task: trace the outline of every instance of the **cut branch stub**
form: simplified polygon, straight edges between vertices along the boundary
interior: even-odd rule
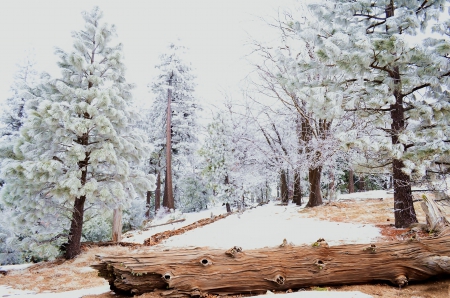
[[[237,246],[234,246],[234,247],[226,251],[225,254],[231,257],[235,257],[237,253],[238,253],[242,252],[242,248]]]

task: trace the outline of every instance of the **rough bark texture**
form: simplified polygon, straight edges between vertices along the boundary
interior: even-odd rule
[[[120,242],[122,239],[122,208],[115,208],[113,212],[113,216],[112,235],[112,241],[115,242]]]
[[[300,174],[298,170],[297,169],[294,173],[294,189],[293,200],[297,205],[301,206],[302,204],[302,199]]]
[[[172,177],[172,144],[171,137],[172,131],[171,126],[171,117],[172,113],[171,109],[172,95],[172,91],[171,87],[169,87],[168,92],[167,110],[166,145],[166,171],[164,192],[163,201],[163,206],[169,209],[175,209],[174,202],[173,190]],[[172,81],[173,73],[169,80],[169,85],[172,86]]]
[[[309,200],[306,206],[307,207],[313,207],[321,205],[323,204],[320,186],[321,170],[323,169],[320,167],[318,167],[314,169],[309,169],[309,177],[310,189]]]
[[[65,255],[64,255],[66,259],[72,259],[81,252],[81,240],[83,223],[84,211],[84,205],[86,200],[86,196],[81,196],[76,198],[74,202],[74,206],[72,214],[71,225],[67,244],[65,247]],[[85,152],[85,159],[78,162],[78,167],[81,171],[81,176],[80,181],[82,186],[86,185],[87,179],[88,167],[90,159],[90,152]],[[87,145],[88,147],[89,137],[88,133],[85,133],[74,142],[84,146],[86,149]],[[87,118],[91,117],[86,112],[83,116]],[[88,84],[91,86],[91,83]]]
[[[394,243],[386,243],[346,245],[329,247],[322,238],[310,246],[293,247],[284,243],[276,248],[267,248],[243,252],[240,246],[222,250],[202,248],[164,251],[153,251],[147,254],[109,257],[100,257],[102,263],[92,266],[99,271],[99,275],[108,280],[113,291],[136,294],[152,291],[158,291],[164,296],[174,297],[187,296],[197,296],[205,294],[227,295],[248,294],[261,294],[269,290],[283,291],[311,286],[339,285],[361,283],[368,283],[376,281],[387,281],[399,286],[405,286],[408,282],[424,280],[432,276],[450,273],[450,237],[446,236],[418,241],[412,240]]]
[[[81,241],[83,221],[84,211],[84,204],[86,199],[85,195],[75,199],[74,210],[72,216],[71,225],[67,244],[65,248],[65,255],[64,255],[66,259],[72,259],[81,252]]]
[[[402,161],[396,159],[393,161],[394,195],[394,207],[395,223],[395,227],[400,228],[404,228],[409,227],[412,223],[416,223],[417,221],[416,215],[413,203],[413,199],[411,189],[410,177],[401,170],[404,166]]]
[[[413,223],[417,222],[416,214],[414,209],[413,200],[411,189],[410,177],[401,171],[404,166],[402,160],[397,159],[393,159],[393,172],[394,204],[395,226],[397,228],[404,228],[408,227]],[[399,66],[394,64],[384,70],[393,81],[393,95],[396,99],[395,103],[390,105],[390,116],[392,120],[391,129],[391,140],[393,145],[400,144],[399,135],[406,129],[405,112],[402,90],[402,84]],[[393,0],[386,6],[385,13],[386,19],[394,16],[395,8]],[[388,31],[390,27],[386,26],[386,31]],[[406,147],[404,145],[404,151],[406,151]]]
[[[161,172],[160,169],[157,173],[156,187],[155,194],[155,212],[156,212],[160,209],[161,195]]]

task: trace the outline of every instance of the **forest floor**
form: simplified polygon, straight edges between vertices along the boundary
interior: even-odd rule
[[[85,297],[116,298],[120,296],[108,291],[108,286],[105,280],[97,276],[97,271],[89,267],[97,262],[95,255],[118,255],[127,254],[133,251],[157,249],[159,245],[152,247],[136,245],[131,246],[115,246],[95,247],[85,246],[81,255],[73,260],[60,260],[38,263],[26,268],[8,271],[5,275],[0,274],[0,297],[56,297],[64,292],[64,297]],[[358,199],[357,195],[337,201],[328,202],[322,206],[307,209],[293,205],[285,206],[278,206],[274,204],[264,210],[284,215],[288,220],[306,220],[313,218],[316,222],[333,223],[334,225],[357,224],[358,230],[371,234],[363,229],[371,227],[377,227],[378,235],[375,241],[393,241],[410,238],[413,234],[417,237],[429,237],[428,233],[422,232],[414,232],[409,229],[394,229],[393,202],[392,194],[374,192],[373,194],[365,194],[362,199]],[[386,297],[445,298],[450,297],[450,277],[446,276],[418,284],[413,284],[403,288],[399,288],[388,284],[369,284],[335,287],[328,287],[320,288],[320,292],[327,291],[329,295],[321,294],[312,288],[302,290],[309,291],[309,296],[303,295],[299,297]],[[197,230],[207,232],[207,227],[213,228],[221,223],[231,222],[233,215],[225,219],[221,219],[202,228],[187,232],[184,236],[195,244],[196,234],[191,233]],[[258,218],[256,210],[263,206],[237,214],[235,220],[244,222],[246,213],[254,214],[253,221]],[[415,206],[419,222],[425,223],[425,216],[418,201]],[[165,228],[175,234],[172,245],[176,246],[177,237],[181,240],[183,235],[177,235],[172,231],[176,228],[169,226]],[[349,243],[361,242],[365,239],[355,238],[344,242]],[[148,293],[137,297],[149,297],[156,298],[156,294]],[[171,245],[167,239],[162,245],[167,245]],[[187,243],[180,240],[180,247]],[[296,246],[298,240],[292,238]],[[92,289],[84,292],[80,289]],[[75,291],[70,296],[68,291]],[[343,292],[350,294],[341,296]]]

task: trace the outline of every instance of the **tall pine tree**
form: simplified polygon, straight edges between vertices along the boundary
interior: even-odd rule
[[[133,168],[131,163],[138,163],[145,150],[141,137],[131,130],[131,119],[135,118],[131,111],[131,85],[126,82],[124,75],[125,70],[121,44],[111,45],[112,41],[116,34],[115,27],[101,22],[102,13],[97,6],[90,12],[83,12],[85,23],[84,29],[73,33],[74,49],[70,53],[57,48],[56,52],[60,60],[58,64],[62,74],[60,78],[50,81],[46,87],[48,92],[34,102],[35,109],[27,109],[28,117],[21,131],[21,137],[15,147],[15,158],[8,160],[2,174],[6,182],[2,192],[2,200],[19,211],[18,220],[25,224],[33,225],[42,229],[57,230],[56,225],[63,225],[57,235],[52,234],[51,239],[40,239],[41,243],[54,241],[60,238],[66,239],[65,257],[69,259],[74,257],[79,253],[83,227],[83,216],[86,208],[93,206],[102,206],[107,208],[128,207],[131,198],[136,197],[136,192],[144,196],[145,192],[153,188],[154,178]]]
[[[158,123],[164,123],[159,131],[155,131],[154,137],[156,148],[160,145],[164,146],[165,150],[164,160],[160,163],[165,165],[165,176],[164,185],[163,206],[169,209],[175,209],[175,199],[177,192],[173,190],[178,188],[178,193],[182,192],[180,184],[177,182],[192,163],[192,159],[197,147],[197,138],[196,134],[198,133],[197,112],[199,108],[194,92],[195,85],[194,81],[195,77],[192,73],[192,69],[190,65],[183,60],[186,52],[186,48],[175,43],[171,43],[163,55],[160,56],[161,63],[157,66],[159,73],[155,81],[152,85],[152,90],[155,95],[155,101],[152,107],[151,118]]]

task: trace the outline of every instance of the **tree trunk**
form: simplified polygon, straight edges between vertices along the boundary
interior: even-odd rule
[[[410,177],[401,170],[404,166],[402,161],[396,159],[393,161],[394,193],[394,204],[395,226],[397,228],[405,228],[409,227],[412,223],[416,223],[417,221],[416,215],[413,203],[411,188]]]
[[[226,205],[226,209],[227,213],[231,213],[231,208],[229,203],[228,202],[224,205]]]
[[[352,169],[351,168],[348,172],[348,189],[349,193],[353,193],[355,192],[354,185],[354,174]]]
[[[364,174],[363,176],[362,173],[359,177],[358,182],[358,190],[359,192],[363,192],[366,191],[365,180]]]
[[[113,215],[112,236],[112,241],[115,242],[120,242],[122,239],[122,208],[120,207],[115,209],[114,208]]]
[[[417,221],[416,215],[413,203],[413,199],[411,189],[410,177],[401,171],[404,166],[403,161],[398,159],[393,159],[393,177],[394,199],[395,228],[404,228],[409,227],[412,223],[416,223]],[[401,92],[402,86],[400,71],[398,66],[394,64],[390,66],[392,70],[388,72],[389,76],[393,81],[393,95],[396,100],[395,103],[390,105],[392,123],[391,126],[391,140],[393,145],[401,144],[399,140],[399,135],[406,129],[405,116],[405,111],[403,101],[404,96]],[[395,9],[393,1],[391,0],[389,5],[386,6],[385,12],[386,18],[394,17],[394,9]],[[403,150],[406,151],[406,148],[403,144]],[[388,31],[388,26],[386,26],[386,31]]]
[[[150,218],[150,208],[152,192],[151,191],[147,191],[146,198],[146,211],[145,215],[147,219]]]
[[[86,196],[81,196],[76,198],[74,202],[74,206],[72,214],[71,225],[67,244],[65,247],[65,253],[64,257],[67,259],[72,259],[81,252],[81,242],[83,223],[84,211],[84,207]],[[90,159],[90,152],[85,152],[85,159],[78,162],[78,167],[81,171],[81,176],[80,180],[81,186],[85,185],[87,181],[87,177],[88,167]],[[77,143],[86,147],[89,141],[89,135],[86,133],[76,139],[76,143]],[[85,113],[84,117],[88,119],[89,115]]]
[[[67,244],[65,247],[65,253],[64,257],[67,259],[71,259],[78,255],[81,251],[81,242],[83,222],[84,210],[84,204],[86,199],[85,195],[75,199],[74,208],[72,215],[71,225]]]
[[[173,73],[169,80],[169,84],[167,106],[167,116],[166,139],[166,172],[164,193],[163,202],[163,206],[169,209],[175,209],[174,204],[173,188],[172,179],[172,157],[171,128],[171,117],[172,111],[171,113],[172,91],[171,87],[172,85],[172,81]]]
[[[310,188],[309,200],[306,206],[307,207],[313,207],[321,205],[323,204],[320,186],[321,173],[322,167],[318,167],[314,169],[311,169],[310,167],[308,176],[309,180]]]
[[[157,173],[156,187],[155,194],[155,212],[158,212],[159,208],[160,210],[161,194],[161,173],[160,169]]]
[[[288,190],[287,179],[285,170],[281,170],[280,179],[281,198],[281,202],[284,203],[288,203]]]
[[[294,173],[294,188],[293,201],[299,206],[303,205],[302,204],[301,182],[301,180],[299,170],[296,170]]]
[[[398,286],[405,286],[410,282],[422,281],[433,276],[450,273],[450,237],[448,234],[442,237],[398,242],[384,242],[372,244],[360,244],[333,246],[329,247],[322,238],[310,246],[294,247],[283,243],[280,247],[243,251],[239,246],[225,250],[204,248],[186,249],[175,249],[122,256],[101,257],[101,263],[93,266],[99,271],[99,275],[108,280],[111,288],[114,292],[137,295],[146,292],[156,291],[165,296],[171,297],[219,295],[262,294],[268,291],[285,291],[314,286],[330,286],[350,284],[371,283],[375,281],[386,281]]]

